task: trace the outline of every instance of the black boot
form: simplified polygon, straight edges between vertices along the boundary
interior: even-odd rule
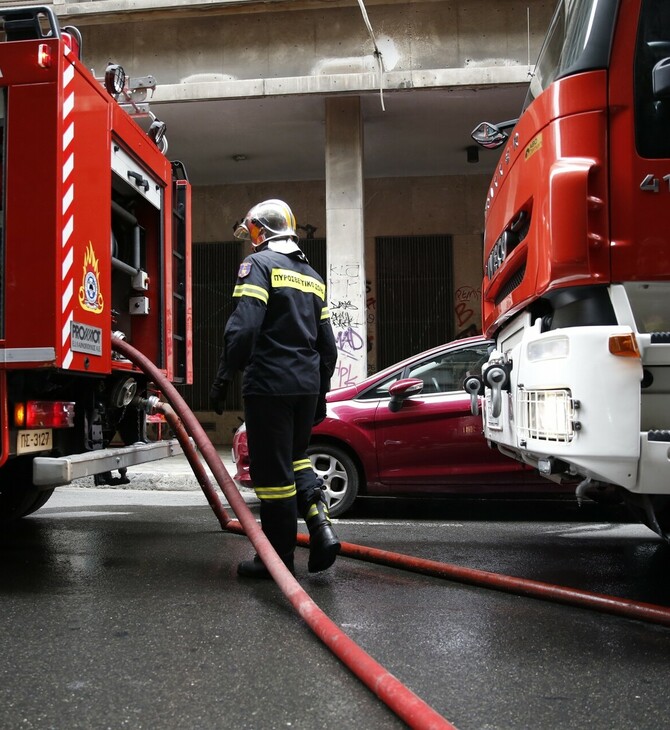
[[[260,557],[256,554],[252,559],[240,562],[237,569],[238,575],[253,578],[272,578],[271,574],[265,566]],[[282,559],[290,572],[295,576],[293,554]]]
[[[308,572],[313,573],[325,570],[333,564],[340,550],[341,545],[332,528],[327,505],[324,500],[321,490],[319,490],[319,497],[317,501],[309,505],[305,517],[305,521],[310,534],[310,551],[308,563]]]
[[[296,544],[297,522],[297,508],[296,497],[274,501],[268,500],[261,500],[260,513],[262,529],[271,544],[290,572],[294,575],[294,552]],[[259,556],[255,555],[253,559],[244,561],[238,564],[238,575],[246,577],[259,578],[268,578],[272,577]]]

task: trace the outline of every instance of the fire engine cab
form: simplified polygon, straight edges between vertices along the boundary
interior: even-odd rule
[[[187,383],[191,380],[190,188],[183,164],[166,159],[165,125],[148,109],[147,95],[156,84],[152,77],[128,79],[119,65],[110,65],[102,78],[96,78],[80,60],[81,38],[75,27],[60,28],[51,7],[0,8],[0,252],[0,520],[16,519],[44,505],[55,487],[89,474],[109,483],[115,469],[124,477],[126,467],[179,452],[177,440],[148,441],[143,403],[153,387],[144,375],[112,350],[112,334],[128,341],[156,364],[172,383]]]
[[[503,148],[485,203],[484,277],[482,286],[483,330],[496,344],[479,382],[476,376],[465,381],[477,410],[480,392],[484,395],[483,419],[486,439],[501,452],[535,466],[552,481],[576,479],[578,498],[616,492],[651,529],[668,539],[670,532],[670,4],[667,0],[559,0],[539,57],[520,119],[504,124],[482,123],[472,136],[487,148]]]

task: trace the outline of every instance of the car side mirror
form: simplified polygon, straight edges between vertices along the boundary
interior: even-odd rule
[[[397,381],[389,386],[389,393],[391,397],[388,407],[391,412],[396,412],[401,409],[404,401],[409,397],[420,394],[423,390],[424,384],[422,380],[415,378],[405,378]]]

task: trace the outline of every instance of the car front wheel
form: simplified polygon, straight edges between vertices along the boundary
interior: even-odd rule
[[[329,503],[329,510],[331,517],[338,517],[345,513],[353,504],[359,490],[359,475],[355,464],[350,456],[341,448],[328,444],[316,444],[309,447],[307,451],[316,475],[324,481],[323,487]]]

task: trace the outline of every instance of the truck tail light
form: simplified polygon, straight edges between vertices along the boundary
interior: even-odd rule
[[[42,68],[50,68],[52,64],[52,58],[51,49],[49,45],[45,43],[41,43],[38,47],[38,65]]]
[[[25,403],[17,403],[14,407],[14,421],[16,426],[22,428],[68,428],[74,426],[75,403],[62,401],[29,401]]]

